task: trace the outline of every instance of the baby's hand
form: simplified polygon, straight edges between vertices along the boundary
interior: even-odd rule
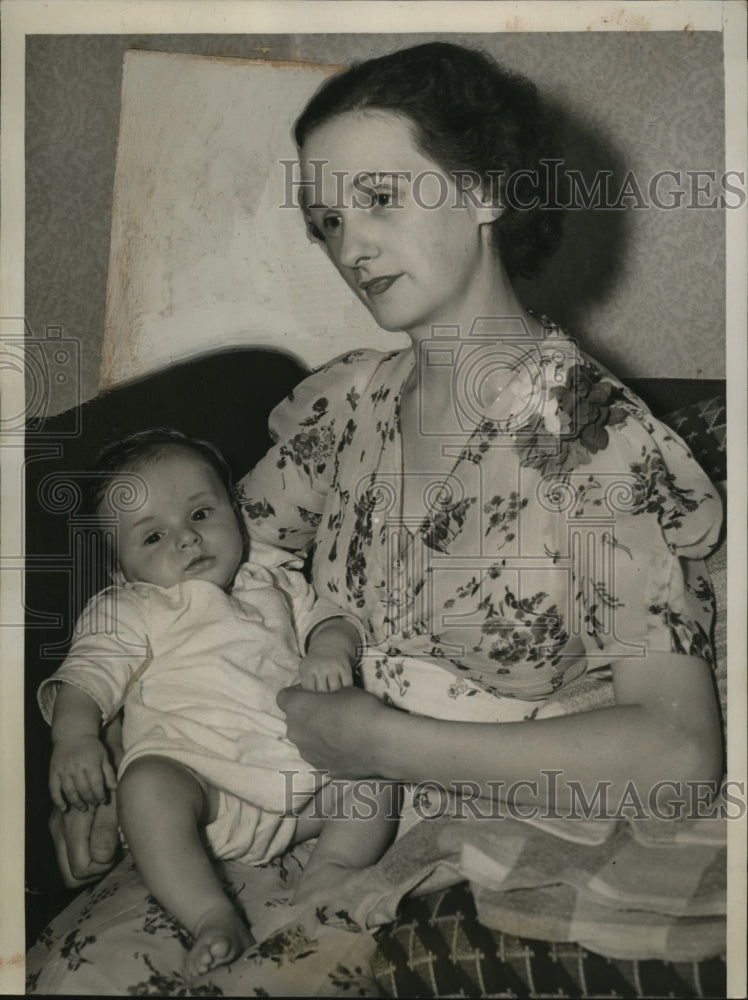
[[[333,691],[352,685],[352,669],[349,657],[342,653],[338,655],[330,651],[312,651],[301,661],[300,670],[301,687],[306,690],[320,692]]]
[[[311,632],[308,642],[308,651],[300,666],[300,680],[303,689],[315,692],[329,692],[353,685],[353,665],[358,661],[359,631],[343,617],[334,616],[319,623]]]
[[[88,806],[96,806],[106,801],[106,789],[114,790],[116,786],[116,777],[103,744],[96,736],[87,735],[54,741],[50,770],[49,788],[54,803],[64,812],[69,804],[84,812]]]

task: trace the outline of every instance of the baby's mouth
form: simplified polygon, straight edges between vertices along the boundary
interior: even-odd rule
[[[207,565],[213,562],[213,557],[205,554],[201,554],[190,560],[186,567],[187,572],[204,568]]]

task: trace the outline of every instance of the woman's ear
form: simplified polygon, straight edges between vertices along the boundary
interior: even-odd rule
[[[499,192],[489,190],[484,184],[473,191],[463,191],[463,196],[478,225],[492,225],[503,213],[504,207],[501,201]]]

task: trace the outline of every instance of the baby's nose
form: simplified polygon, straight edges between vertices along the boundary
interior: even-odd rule
[[[198,543],[201,541],[201,536],[194,527],[190,526],[183,529],[178,538],[178,544],[182,547],[189,547]]]

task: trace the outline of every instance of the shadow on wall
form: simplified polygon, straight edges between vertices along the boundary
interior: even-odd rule
[[[613,200],[621,190],[628,170],[624,156],[601,131],[590,127],[553,100],[545,98],[549,120],[553,122],[562,161],[559,167],[559,205],[574,205],[564,212],[562,238],[559,246],[536,279],[515,279],[517,293],[525,306],[559,324],[572,336],[578,337],[584,347],[591,317],[606,300],[614,294],[632,248],[634,220],[630,211],[596,210],[595,185],[602,181],[604,193],[607,176],[607,189]],[[598,347],[595,356],[604,364],[608,364]],[[573,186],[569,176],[579,178]]]

